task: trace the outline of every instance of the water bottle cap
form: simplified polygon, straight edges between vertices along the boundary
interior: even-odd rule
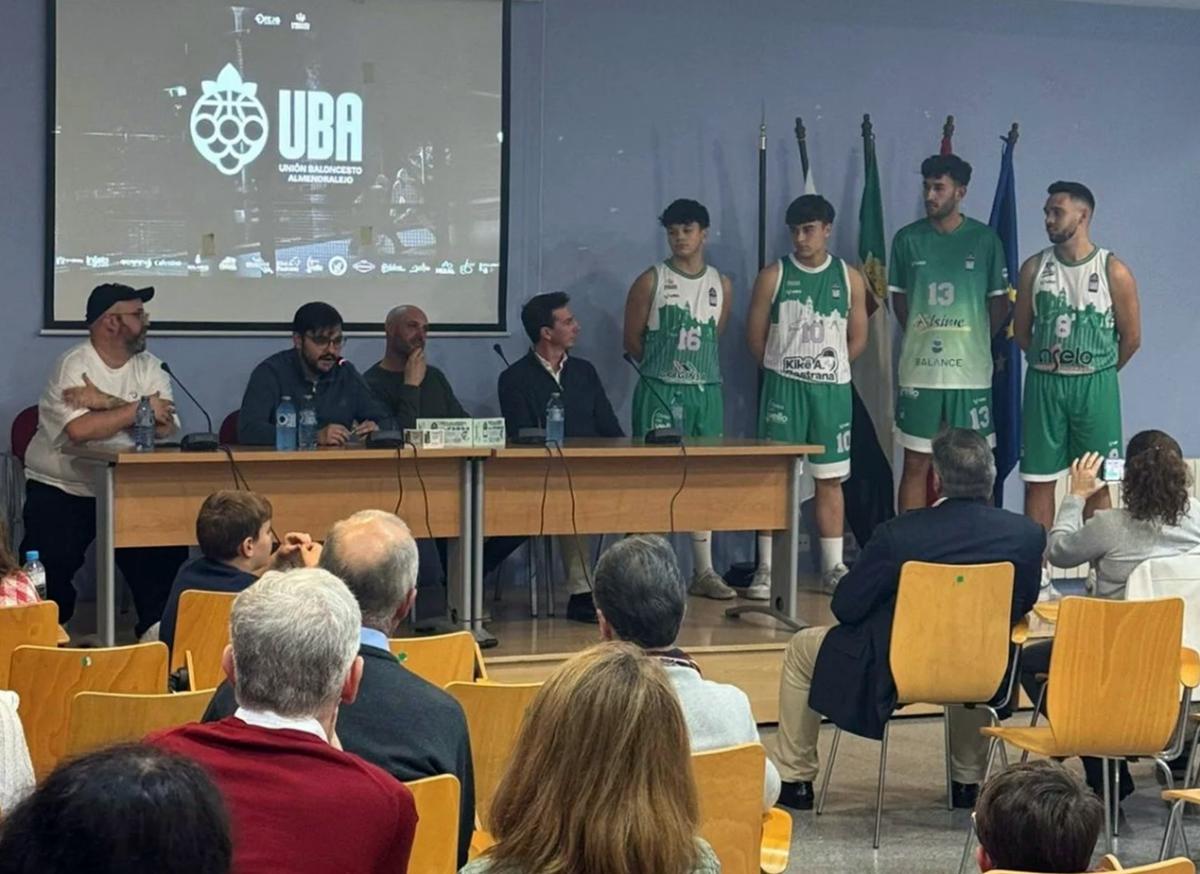
[[[285,401],[289,401],[291,400],[291,396],[286,394],[281,397],[281,400]]]
[[[39,552],[36,550],[30,550],[26,552],[26,562],[39,561]]]

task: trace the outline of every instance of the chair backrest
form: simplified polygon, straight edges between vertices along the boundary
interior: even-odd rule
[[[1010,562],[975,565],[953,565],[908,561],[902,566],[893,620],[889,659],[900,703],[969,703],[990,701],[1001,684],[1008,662],[1011,634],[1011,618],[1014,565]]]
[[[1184,599],[1183,646],[1200,650],[1200,553],[1194,552],[1171,557],[1152,559],[1143,562],[1136,567],[1127,580],[1125,600],[1145,600],[1174,596]]]
[[[1130,868],[1122,867],[1116,857],[1110,854],[1105,856],[1094,870],[1099,871],[1122,871],[1131,874],[1195,874],[1195,865],[1190,859],[1179,857]],[[992,869],[991,874],[1017,874],[1019,873],[1005,869]]]
[[[1047,684],[1047,715],[1057,745],[1076,754],[1112,757],[1153,754],[1166,748],[1178,719],[1180,703],[1180,656],[1184,605],[1180,597],[1137,602],[1069,596],[1061,601]]]
[[[71,704],[68,725],[66,755],[72,756],[117,743],[139,740],[152,732],[199,721],[212,697],[212,690],[169,694],[131,694],[96,692],[83,692],[76,694]]]
[[[93,691],[152,694],[165,692],[167,679],[167,647],[161,641],[131,646],[87,649],[22,646],[13,651],[9,686],[21,696],[19,709],[36,775],[40,778],[50,771],[66,751],[70,708],[75,695],[80,692]]]
[[[410,874],[454,874],[457,870],[457,840],[459,825],[460,795],[460,783],[453,774],[444,774],[405,783],[413,795],[418,816],[418,823],[407,869]]]
[[[751,743],[722,749],[692,754],[692,766],[698,793],[700,812],[700,836],[709,843],[720,862],[723,874],[758,874],[760,867],[763,815],[762,803],[765,753],[761,744]]]
[[[26,451],[29,443],[35,434],[39,424],[39,414],[37,405],[33,405],[25,408],[15,417],[12,423],[10,434],[12,453],[24,464]]]
[[[236,445],[238,440],[238,433],[239,411],[235,410],[226,415],[219,428],[218,437],[219,442],[223,445]]]
[[[44,601],[39,603],[0,608],[0,688],[9,688],[10,659],[17,646],[28,645],[51,647],[57,646],[59,632],[57,603],[50,601]]]
[[[395,638],[388,641],[392,653],[402,658],[403,666],[437,686],[444,687],[452,682],[473,682],[477,679],[487,679],[482,656],[477,643],[469,631],[462,631],[453,633],[413,638]]]
[[[174,671],[186,665],[186,654],[191,651],[195,674],[189,677],[191,690],[215,688],[222,681],[221,657],[225,647],[230,641],[229,620],[236,593],[187,590],[179,598],[174,638],[172,643],[170,669]]]
[[[502,777],[522,727],[526,711],[541,687],[540,683],[528,684],[470,683],[452,682],[445,689],[462,706],[467,721],[473,766],[476,816],[487,830],[490,803]]]

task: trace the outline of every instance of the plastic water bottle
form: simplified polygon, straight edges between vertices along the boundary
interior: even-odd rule
[[[685,426],[685,413],[683,404],[677,391],[672,393],[670,409],[673,423],[673,427],[683,433]]]
[[[561,447],[565,438],[565,411],[560,394],[556,392],[551,395],[546,408],[546,445],[556,444]]]
[[[154,450],[155,424],[155,415],[148,396],[141,396],[136,409],[133,430],[133,438],[135,446],[135,450],[141,452]]]
[[[314,397],[310,394],[306,394],[301,403],[298,416],[298,448],[302,450],[311,450],[317,448],[317,415]]]
[[[275,410],[275,446],[277,451],[293,451],[297,449],[297,413],[296,408],[290,396],[284,395]]]
[[[34,586],[37,595],[40,600],[45,600],[47,595],[46,576],[46,571],[39,559],[39,552],[35,550],[29,550],[25,556],[26,560],[22,570]]]

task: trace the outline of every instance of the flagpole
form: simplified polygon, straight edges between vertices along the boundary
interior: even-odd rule
[[[794,130],[800,157],[802,170],[802,177],[806,187],[809,174],[810,166],[806,138],[806,130],[801,118],[796,116]]]
[[[767,150],[767,129],[764,106],[760,129],[758,155],[758,262],[757,266],[760,272],[765,266],[766,262],[766,230],[767,208],[766,172]]]

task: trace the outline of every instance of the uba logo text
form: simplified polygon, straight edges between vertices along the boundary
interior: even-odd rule
[[[193,143],[200,155],[225,175],[235,175],[260,156],[268,140],[271,124],[265,107],[259,99],[257,83],[244,81],[233,64],[226,64],[216,79],[202,81],[202,92],[191,112],[190,129]],[[347,92],[335,96],[326,92],[282,89],[277,93],[278,152],[284,160],[329,161],[361,163],[363,140],[363,101],[359,95]]]

